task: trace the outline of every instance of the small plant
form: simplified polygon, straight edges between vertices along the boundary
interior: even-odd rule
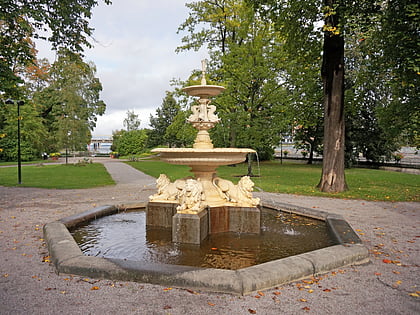
[[[113,158],[119,158],[119,153],[115,151],[113,152],[111,152],[110,157]]]
[[[55,152],[50,154],[51,159],[55,160],[59,160],[57,159],[62,155],[58,152]]]
[[[398,152],[394,153],[393,152],[392,156],[396,162],[397,163],[399,163],[404,156],[402,153]]]
[[[301,151],[302,156],[305,158],[307,157],[308,153],[308,152],[304,150],[305,151]]]
[[[286,158],[289,153],[289,151],[288,150],[284,150],[282,151],[284,156],[285,156]]]

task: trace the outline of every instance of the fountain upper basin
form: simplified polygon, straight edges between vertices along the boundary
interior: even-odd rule
[[[211,85],[195,85],[193,86],[189,86],[182,89],[186,93],[191,96],[208,97],[216,96],[220,94],[221,92],[225,90],[225,88],[221,86]]]
[[[169,148],[156,148],[151,151],[155,153],[160,153],[160,159],[171,164],[194,166],[192,165],[202,165],[215,166],[235,164],[243,162],[245,159],[247,154],[251,153],[255,153],[255,150],[244,148]]]

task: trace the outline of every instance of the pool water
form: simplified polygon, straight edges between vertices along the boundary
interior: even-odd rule
[[[131,260],[149,263],[158,263],[235,270],[315,250],[336,244],[332,238],[324,221],[264,208],[261,213],[261,231],[260,235],[239,233],[221,233],[211,235],[199,245],[172,243],[171,229],[150,228],[146,226],[146,210],[128,211],[100,218],[73,229],[71,233],[85,255]]]

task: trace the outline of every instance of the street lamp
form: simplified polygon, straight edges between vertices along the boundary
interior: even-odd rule
[[[22,118],[20,115],[20,106],[24,104],[24,101],[20,100],[21,101],[15,101],[11,99],[7,99],[5,103],[8,104],[17,104],[17,108],[18,128],[18,184],[20,184],[22,183],[21,178],[21,150],[20,139],[21,141],[20,132],[20,121]]]

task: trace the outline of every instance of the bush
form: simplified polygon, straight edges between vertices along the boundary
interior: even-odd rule
[[[145,130],[141,130],[123,131],[123,130],[118,133],[118,137],[114,133],[114,143],[115,147],[113,147],[114,150],[119,152],[119,155],[127,155],[140,154],[144,152],[147,141],[148,136]]]

